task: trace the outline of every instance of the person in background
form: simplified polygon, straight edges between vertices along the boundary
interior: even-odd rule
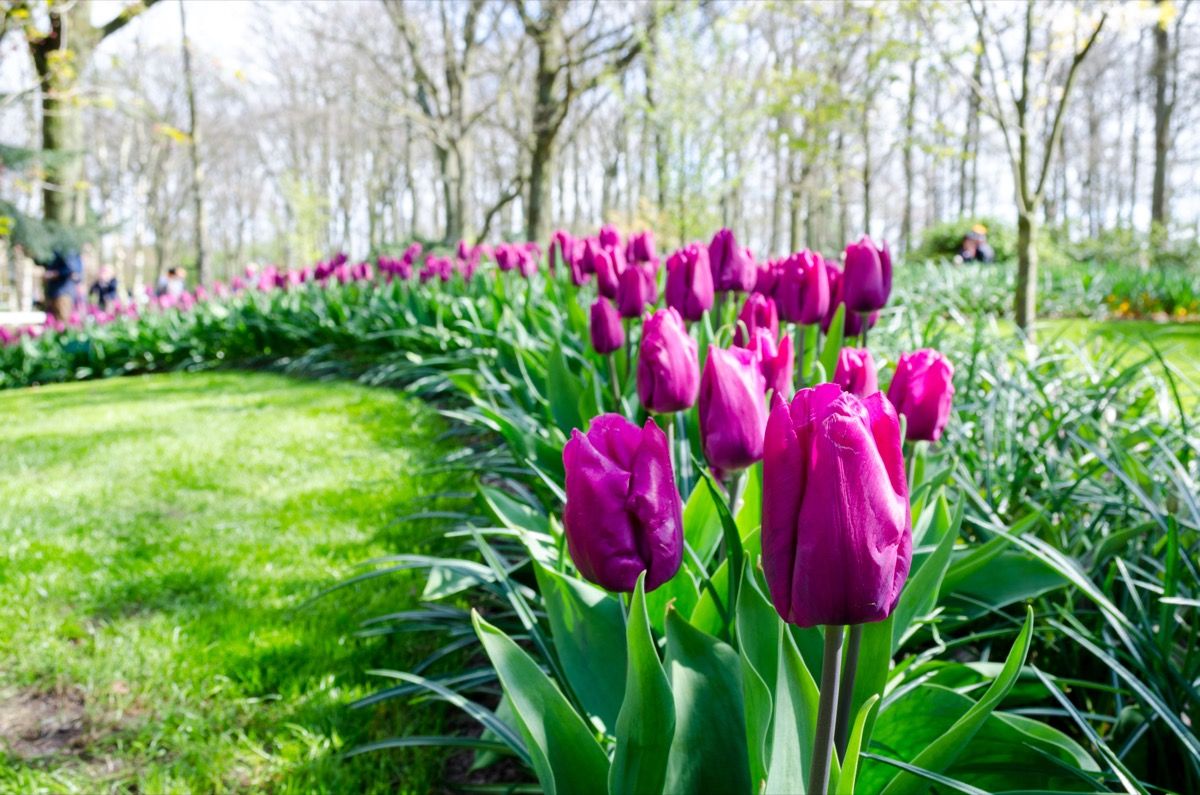
[[[177,298],[183,294],[186,290],[186,283],[187,273],[185,269],[181,268],[175,268],[168,272],[167,286],[166,293],[172,297]]]
[[[117,302],[119,295],[118,281],[114,269],[108,265],[102,265],[97,277],[89,289],[89,298],[102,310],[107,311]]]
[[[995,255],[993,248],[987,243],[987,228],[981,224],[976,224],[968,234],[964,237],[957,260],[961,262],[990,263],[994,261]]]
[[[83,273],[82,259],[77,251],[60,249],[56,249],[47,263],[39,263],[44,269],[44,305],[46,313],[60,321],[65,321],[71,314],[75,307],[76,300],[82,289]]]
[[[179,297],[186,289],[186,273],[185,269],[172,267],[167,270],[166,274],[159,279],[156,288],[156,293],[159,297],[164,296]]]

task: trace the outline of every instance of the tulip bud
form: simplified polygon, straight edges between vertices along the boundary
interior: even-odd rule
[[[912,551],[911,517],[898,420],[892,404],[880,392],[863,399],[841,391],[836,384],[824,384],[797,392],[790,404],[781,402],[771,411],[765,436],[763,474],[762,541],[764,571],[774,605],[784,621],[803,627],[867,623],[886,619],[895,608],[910,568]]]
[[[756,264],[757,272],[756,281],[752,292],[774,297],[782,271],[783,260],[768,260]]]
[[[708,249],[710,266],[712,273],[714,289],[718,291],[729,291],[750,292],[757,281],[757,269],[753,259],[747,255],[746,250],[739,247],[731,230],[723,228],[714,235]]]
[[[948,420],[955,392],[952,380],[954,371],[953,366],[945,356],[933,349],[924,349],[900,355],[887,396],[906,419],[906,439],[937,442]]]
[[[596,352],[602,354],[608,354],[621,348],[624,343],[624,332],[620,318],[617,311],[607,299],[600,297],[592,305],[590,315],[590,333],[592,345]]]
[[[790,322],[808,325],[822,322],[830,307],[830,286],[826,263],[819,254],[806,250],[790,256],[783,262],[775,295],[780,317]]]
[[[892,263],[886,243],[877,246],[869,237],[864,236],[859,242],[848,245],[845,251],[845,263],[843,295],[848,312],[865,313],[882,309],[887,303],[892,288]]]
[[[696,321],[701,319],[704,312],[711,308],[714,299],[712,273],[710,268],[707,248],[695,243],[686,246],[670,255],[667,262],[666,301],[668,305],[676,310],[685,320]]]
[[[832,380],[844,390],[862,398],[879,391],[876,366],[873,358],[867,349],[844,348],[840,349],[834,376]]]
[[[657,286],[654,271],[649,265],[628,265],[618,278],[617,307],[622,317],[631,318],[640,317],[647,306],[654,304],[657,300]]]
[[[551,273],[555,273],[560,260],[564,264],[569,264],[571,259],[570,255],[573,248],[573,239],[569,233],[559,228],[552,234],[549,252],[549,268]],[[467,259],[462,251],[463,243],[460,242],[460,248],[459,259]]]
[[[829,282],[830,298],[826,315],[822,320],[822,329],[825,333],[829,332],[834,317],[839,306],[843,304],[843,291],[845,284],[845,279],[841,270],[829,264],[826,269]],[[844,313],[843,330],[844,337],[856,337],[862,333],[864,316],[847,308]],[[867,328],[873,328],[879,317],[879,311],[874,311],[867,316]]]
[[[626,246],[626,258],[628,262],[648,263],[657,261],[654,236],[652,231],[647,230],[630,236]]]
[[[639,575],[645,570],[647,592],[670,580],[680,568],[683,547],[682,501],[675,484],[667,435],[650,419],[641,429],[618,414],[605,414],[595,418],[586,434],[575,429],[562,452],[566,478],[566,504],[564,510],[564,526],[571,557],[583,577],[611,591],[628,592],[633,591]]]
[[[611,225],[603,225],[599,231],[598,240],[600,247],[609,250],[618,248],[620,245],[620,235],[617,229]]]
[[[757,293],[751,293],[747,297],[739,314],[737,327],[734,334],[734,344],[740,347],[746,347],[754,335],[755,329],[764,328],[769,331],[773,339],[778,338],[779,330],[779,322],[775,302],[767,296]]]
[[[760,328],[754,332],[752,348],[764,379],[766,388],[773,392],[772,401],[779,399],[786,399],[793,393],[793,380],[794,358],[791,336],[785,335],[777,347],[775,340],[768,329]]]
[[[623,256],[618,249],[596,249],[593,253],[593,262],[597,279],[597,287],[601,295],[615,300],[618,292],[620,275],[625,270]]]
[[[764,396],[766,385],[754,353],[744,348],[723,349],[710,347],[702,378],[699,399],[699,419],[703,452],[711,467],[726,472],[741,470],[761,459],[767,414]]]
[[[666,413],[687,409],[696,402],[700,379],[697,342],[689,336],[681,316],[673,309],[668,308],[659,310],[644,323],[637,365],[637,389],[642,404],[649,412]]]

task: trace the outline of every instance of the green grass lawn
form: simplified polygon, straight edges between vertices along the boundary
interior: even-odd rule
[[[341,760],[340,752],[366,739],[438,730],[439,711],[347,710],[345,703],[380,687],[367,668],[411,666],[421,651],[411,639],[353,637],[358,619],[409,605],[419,584],[415,577],[378,581],[302,606],[306,599],[351,573],[355,564],[378,554],[429,548],[428,528],[389,525],[422,483],[420,469],[437,450],[438,419],[392,392],[250,374],[205,374],[132,378],[0,393],[0,792],[107,792],[427,792],[441,777],[436,761],[425,755],[388,751]]]

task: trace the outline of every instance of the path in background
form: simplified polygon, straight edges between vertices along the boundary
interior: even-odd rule
[[[381,686],[363,672],[371,667],[407,668],[420,652],[409,638],[358,639],[349,635],[359,619],[408,605],[420,585],[415,578],[339,593],[305,608],[299,605],[373,555],[420,549],[428,543],[420,528],[390,529],[390,522],[414,495],[420,468],[436,451],[437,418],[392,392],[258,375],[229,373],[132,378],[0,393],[0,661],[0,791],[72,791],[207,792],[233,789],[308,792],[427,791],[439,775],[431,758],[387,751],[340,761],[337,750],[390,734],[436,733],[436,711],[415,719],[390,706],[378,713],[347,711],[344,704]]]

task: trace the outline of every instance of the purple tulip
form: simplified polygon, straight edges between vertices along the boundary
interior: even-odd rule
[[[793,384],[794,357],[792,341],[790,335],[785,335],[780,343],[776,345],[775,338],[768,329],[760,328],[754,332],[752,348],[765,382],[765,387],[773,392],[772,402],[778,399],[785,399],[793,393]]]
[[[701,382],[698,413],[703,451],[710,466],[723,472],[742,470],[761,459],[767,418],[765,398],[766,385],[754,352],[743,348],[722,349],[710,347]]]
[[[700,381],[697,342],[690,337],[679,313],[672,308],[659,310],[644,323],[637,365],[637,389],[642,404],[649,412],[666,413],[687,409],[695,403]]]
[[[746,250],[739,247],[731,230],[723,228],[715,234],[708,248],[710,267],[712,271],[714,289],[718,291],[731,291],[748,292],[752,290],[757,280],[757,269],[752,257],[748,256]]]
[[[845,262],[843,296],[848,312],[865,313],[879,310],[886,306],[892,288],[892,264],[887,244],[877,245],[866,235],[859,242],[848,245],[845,251]]]
[[[906,419],[906,439],[937,442],[948,420],[955,392],[953,384],[954,367],[944,355],[932,349],[924,349],[900,355],[887,396]]]
[[[828,333],[837,310],[838,306],[843,304],[843,290],[845,282],[844,276],[841,270],[831,265],[827,265],[827,274],[829,283],[830,299],[825,317],[821,320],[823,332]],[[844,337],[857,337],[862,333],[863,325],[863,316],[856,312],[850,311],[848,307],[844,313],[843,331]],[[867,316],[868,328],[873,328],[879,317],[879,311],[874,311]]]
[[[598,237],[598,241],[601,248],[612,250],[620,247],[621,239],[618,231],[613,225],[603,225],[599,231]]]
[[[592,304],[590,315],[590,334],[593,347],[599,354],[608,354],[621,348],[625,340],[624,332],[620,318],[617,311],[607,299],[600,297]]]
[[[681,565],[683,547],[681,494],[676,490],[667,436],[651,419],[641,429],[619,414],[604,414],[594,419],[586,434],[575,429],[562,452],[566,478],[566,503],[563,516],[569,551],[582,576],[611,591],[632,592],[640,573],[646,572],[645,589],[650,592],[673,577]]]
[[[844,347],[840,350],[832,382],[837,384],[845,391],[864,398],[879,391],[876,366],[873,358],[868,350]]]
[[[784,261],[771,259],[764,262],[756,263],[757,275],[753,292],[773,297],[778,286]]]
[[[739,314],[734,336],[734,344],[740,347],[746,347],[753,338],[756,329],[765,328],[770,332],[773,338],[778,338],[779,332],[779,321],[775,304],[771,298],[759,293],[751,293],[747,297]]]
[[[830,302],[830,286],[826,263],[819,254],[807,250],[791,255],[783,262],[775,295],[780,317],[786,321],[808,325],[822,322],[828,310]]]
[[[593,251],[593,262],[597,280],[597,286],[600,294],[611,299],[616,299],[618,292],[620,275],[625,269],[623,256],[618,249],[597,249]]]
[[[656,254],[654,236],[652,231],[648,230],[631,235],[628,239],[626,247],[626,258],[629,262],[644,263],[658,262],[658,258]]]
[[[552,273],[556,272],[558,263],[560,259],[565,264],[569,262],[569,253],[572,249],[573,245],[573,240],[570,234],[564,230],[558,229],[552,235],[549,250],[549,268]]]
[[[708,259],[708,251],[703,245],[692,243],[671,254],[667,261],[666,302],[688,321],[697,321],[701,319],[704,312],[711,308],[714,300],[712,274]]]
[[[764,571],[774,605],[785,621],[801,626],[858,624],[883,620],[894,610],[910,568],[912,551],[911,519],[898,419],[893,406],[880,392],[862,400],[830,383],[797,392],[790,404],[781,402],[772,410],[766,429],[763,472],[762,542]]]
[[[657,300],[657,286],[653,269],[649,265],[629,264],[621,274],[618,281],[617,306],[621,316],[627,318],[641,317],[647,306],[653,305]]]

